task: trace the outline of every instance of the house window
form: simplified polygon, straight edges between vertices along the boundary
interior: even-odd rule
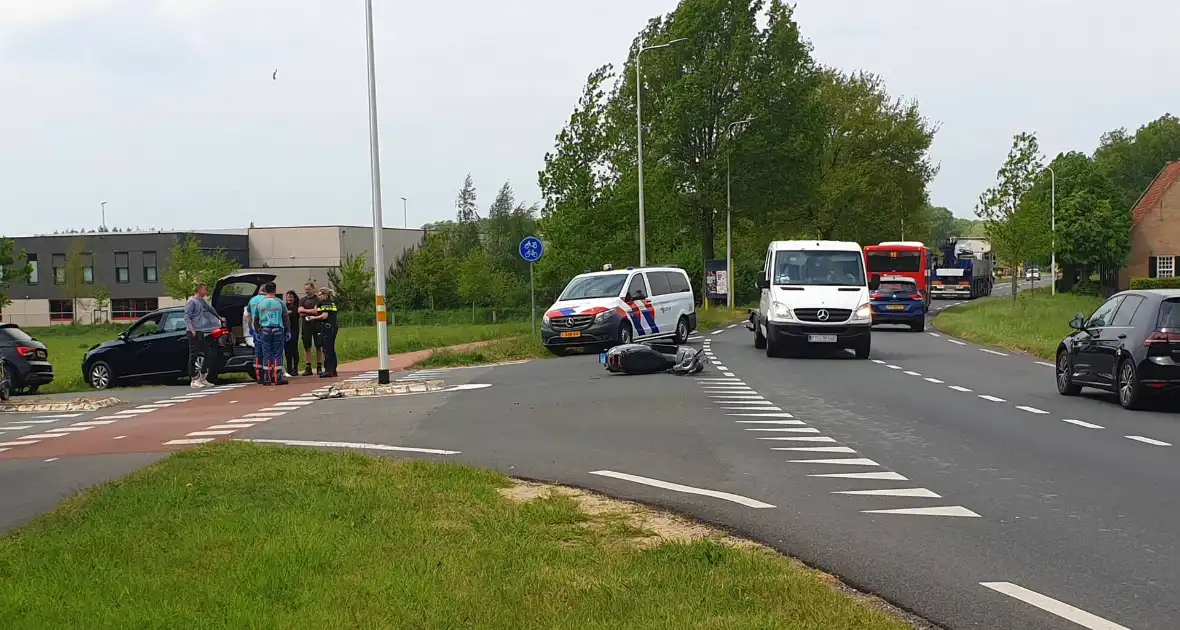
[[[54,299],[49,301],[50,320],[56,322],[67,321],[71,322],[74,321],[73,308],[73,300]]]
[[[138,319],[158,309],[158,298],[124,298],[120,299],[112,299],[111,302],[112,319],[120,319],[124,320],[133,319]]]
[[[85,253],[81,255],[81,265],[83,278],[83,282],[87,284],[93,284],[94,280],[93,253]]]
[[[55,285],[64,285],[66,281],[66,254],[52,254],[52,260],[53,280]]]
[[[121,284],[130,283],[129,264],[129,252],[115,252],[115,268],[116,282]]]
[[[28,285],[35,285],[39,284],[39,268],[36,254],[27,254],[27,261],[30,267],[30,274],[28,277]]]
[[[1155,275],[1150,277],[1165,278],[1170,278],[1175,277],[1175,256],[1153,256],[1151,265],[1155,270]]]
[[[143,279],[145,283],[156,283],[158,280],[157,255],[155,251],[144,251],[142,255],[143,265]]]

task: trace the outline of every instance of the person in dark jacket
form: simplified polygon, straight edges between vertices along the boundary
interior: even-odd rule
[[[299,354],[301,319],[297,314],[299,304],[299,297],[294,290],[288,290],[285,295],[285,300],[288,312],[293,314],[290,318],[290,327],[288,331],[288,339],[285,344],[285,377],[289,378],[299,373]]]
[[[325,287],[318,291],[318,299],[317,314],[314,319],[319,322],[321,339],[325,360],[324,371],[319,375],[323,378],[336,377],[338,364],[335,345],[338,331],[338,310],[331,290]]]

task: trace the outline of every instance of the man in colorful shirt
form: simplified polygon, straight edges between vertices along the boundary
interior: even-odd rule
[[[290,327],[289,319],[290,315],[283,299],[276,297],[277,287],[272,281],[263,286],[264,296],[254,304],[251,315],[254,326],[256,343],[262,350],[262,369],[260,381],[263,385],[284,384],[282,363],[285,345]]]

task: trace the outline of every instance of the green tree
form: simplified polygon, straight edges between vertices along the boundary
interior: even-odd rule
[[[467,174],[456,200],[457,219],[456,238],[454,244],[457,248],[460,255],[465,257],[468,253],[480,246],[481,220],[478,211],[476,189],[471,175]]]
[[[25,252],[17,248],[15,242],[10,239],[0,237],[0,315],[4,308],[12,304],[11,288],[14,283],[26,282],[32,272],[32,267],[28,262]]]
[[[76,323],[79,318],[78,301],[91,296],[91,287],[85,277],[86,259],[87,255],[85,238],[77,237],[72,239],[66,256],[65,269],[65,281],[61,288],[62,295],[71,301],[73,318],[72,323]],[[93,282],[92,276],[89,283]]]
[[[218,279],[239,269],[238,262],[227,256],[222,249],[207,250],[202,248],[197,240],[191,235],[187,235],[184,239],[179,241],[171,248],[169,262],[162,270],[161,277],[167,295],[173,299],[184,300],[193,294],[198,283],[204,282],[212,289]]]
[[[458,304],[455,293],[457,270],[462,259],[456,256],[452,243],[454,235],[453,230],[441,230],[429,234],[425,245],[417,250],[410,264],[410,276],[423,299],[423,306],[432,310],[438,307],[446,308]]]
[[[984,220],[992,251],[1011,271],[1012,295],[1014,302],[1017,297],[1017,282],[1023,262],[1040,259],[1047,252],[1049,228],[1048,216],[1036,211],[1037,205],[1021,203],[1039,179],[1043,170],[1041,153],[1035,133],[1020,133],[1015,136],[1007,158],[997,174],[997,184],[982,194],[975,212]]]
[[[958,236],[955,218],[950,210],[944,207],[932,207],[928,208],[927,212],[929,217],[929,227],[927,233],[927,238],[922,241],[933,247],[953,236]]]
[[[374,278],[374,270],[367,265],[365,253],[354,255],[345,255],[338,268],[327,270],[328,280],[336,294],[336,302],[339,309],[354,312],[364,312],[375,307]]]
[[[489,265],[486,253],[480,247],[469,252],[459,268],[457,292],[464,302],[472,306],[473,322],[475,318],[475,309],[478,304],[487,300],[488,279],[489,275]]]
[[[1115,196],[1110,199],[1115,209],[1129,211],[1140,196],[1165,165],[1180,158],[1180,119],[1168,113],[1140,127],[1133,136],[1125,129],[1117,129],[1104,135],[1094,155],[1096,165],[1109,179],[1116,189]]]
[[[95,310],[101,313],[109,319],[109,310],[111,295],[109,288],[105,285],[100,285],[96,286],[92,292]],[[94,323],[101,323],[98,320]]]

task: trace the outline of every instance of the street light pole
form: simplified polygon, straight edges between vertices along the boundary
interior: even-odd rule
[[[1057,274],[1056,270],[1055,219],[1055,170],[1050,166],[1046,166],[1051,174],[1051,270],[1051,296],[1056,296],[1056,278]]]
[[[641,77],[641,56],[644,51],[666,48],[677,43],[686,41],[686,38],[679,38],[663,44],[644,47],[640,47],[636,55],[635,65],[636,77],[637,151],[638,181],[639,225],[640,267],[646,266],[646,241],[643,172],[642,134],[641,97],[642,82]]]
[[[366,42],[368,80],[368,100],[370,131],[371,175],[374,249],[373,257],[378,345],[377,351],[379,360],[378,383],[387,385],[390,381],[390,360],[388,350],[387,313],[385,303],[385,271],[383,259],[383,230],[381,180],[375,70],[372,0],[365,0]]]
[[[105,219],[105,205],[107,205],[106,201],[100,202],[101,208],[101,223],[104,230],[106,226]]]
[[[726,180],[727,208],[726,243],[727,269],[727,305],[730,310],[734,310],[734,292],[735,276],[733,268],[732,243],[732,216],[731,193],[731,178],[730,157],[727,152],[727,176]],[[753,115],[742,120],[731,123],[727,129],[727,133],[732,141],[734,131],[737,127],[746,125],[753,120]]]
[[[408,202],[407,198],[403,196],[401,199],[403,202],[404,226],[406,228],[408,228]]]

